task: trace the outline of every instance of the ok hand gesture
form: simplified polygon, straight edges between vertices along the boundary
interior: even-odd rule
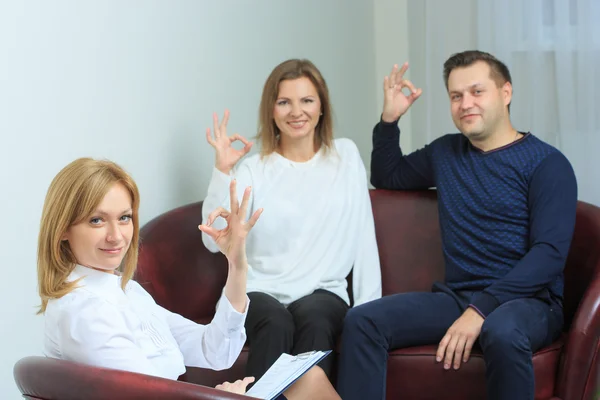
[[[416,89],[414,85],[408,80],[403,77],[408,68],[408,63],[404,63],[399,71],[398,65],[394,65],[391,74],[384,78],[384,103],[382,117],[383,122],[393,122],[399,119],[422,93],[422,89]],[[407,88],[412,92],[406,96],[401,89]]]
[[[251,189],[250,187],[246,188],[243,197],[241,207],[237,199],[236,183],[235,179],[230,182],[230,211],[220,207],[213,211],[208,217],[205,225],[200,225],[199,229],[210,236],[218,246],[220,250],[227,258],[231,266],[235,268],[243,269],[247,268],[246,247],[245,249],[246,237],[259,218],[263,210],[261,209],[257,210],[247,222],[246,219],[247,212]],[[227,223],[226,227],[220,230],[215,229],[211,226],[218,216],[225,219]]]
[[[229,111],[225,110],[223,119],[219,125],[217,113],[213,113],[214,139],[211,134],[210,128],[207,128],[206,133],[207,142],[216,150],[216,158],[215,167],[225,174],[229,174],[231,170],[240,159],[249,152],[253,144],[237,133],[229,137],[227,135],[227,125],[229,117]],[[244,144],[244,148],[240,150],[236,150],[232,145],[235,141],[240,141]]]

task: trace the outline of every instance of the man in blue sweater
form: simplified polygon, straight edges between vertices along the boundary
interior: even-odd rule
[[[532,354],[558,338],[562,330],[563,271],[574,229],[577,198],[577,185],[572,167],[564,155],[532,134],[517,131],[510,122],[509,108],[512,95],[511,77],[507,67],[492,55],[478,51],[468,51],[451,56],[444,65],[444,77],[449,96],[453,121],[461,133],[444,135],[418,151],[404,155],[399,147],[398,120],[422,93],[403,77],[408,65],[396,66],[384,81],[384,107],[380,122],[374,127],[370,182],[376,187],[397,190],[437,188],[439,216],[446,270],[445,283],[435,283],[431,293],[407,293],[392,295],[351,309],[346,318],[343,335],[338,384],[338,391],[343,399],[384,399],[388,351],[417,345],[438,344],[436,359],[442,369],[457,369],[468,360],[473,346],[477,341],[482,348],[486,365],[487,399],[534,399],[534,378]]]

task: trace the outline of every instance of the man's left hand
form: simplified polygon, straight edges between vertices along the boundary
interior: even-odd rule
[[[484,320],[482,316],[469,306],[465,311],[453,324],[448,330],[446,334],[441,341],[438,347],[436,358],[438,362],[444,361],[444,367],[447,371],[453,365],[455,369],[460,369],[461,362],[467,362],[471,353],[473,345],[479,336]]]

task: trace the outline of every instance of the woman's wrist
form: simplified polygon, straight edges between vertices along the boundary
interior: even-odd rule
[[[217,169],[221,172],[227,175],[229,175],[232,169],[232,167],[231,166],[223,165],[217,162],[216,164],[215,162],[215,168]]]
[[[229,301],[237,312],[244,313],[246,309],[246,301],[247,263],[245,268],[239,268],[229,264],[229,268],[227,280],[225,286],[225,294]]]
[[[246,258],[245,255],[242,259],[234,260],[230,260],[228,259],[229,270],[230,274],[232,272],[243,272],[247,271],[248,267],[248,263]]]

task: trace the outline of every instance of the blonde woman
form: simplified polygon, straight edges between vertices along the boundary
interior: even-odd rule
[[[233,176],[242,187],[251,186],[253,191],[248,204],[250,210],[267,209],[260,222],[248,238],[248,295],[251,300],[246,326],[250,349],[246,373],[259,378],[283,352],[295,354],[313,350],[332,350],[341,331],[345,315],[351,303],[347,290],[346,276],[353,270],[353,298],[355,306],[381,297],[381,273],[365,167],[355,144],[347,138],[333,139],[332,113],[327,85],[319,70],[310,61],[293,59],[283,62],[272,71],[264,86],[259,114],[260,153],[239,161],[253,145],[240,135],[227,135],[228,111],[221,122],[214,116],[214,135],[207,129],[207,140],[216,152],[216,163],[203,207],[203,221],[222,228],[225,222],[211,218],[210,211],[216,207],[227,207],[230,201],[227,188]],[[203,242],[210,251],[218,252],[218,246],[209,234],[203,234]],[[319,363],[330,377],[334,359],[331,355]],[[238,139],[246,145],[238,151],[231,144]]]
[[[221,230],[202,225],[198,228],[212,238],[229,261],[229,270],[224,292],[212,322],[207,325],[196,324],[157,305],[149,294],[137,283],[131,279],[136,268],[139,232],[138,212],[140,199],[136,184],[124,170],[112,162],[83,158],[74,161],[61,170],[50,185],[43,208],[38,247],[38,269],[39,291],[42,303],[40,310],[45,316],[45,332],[44,351],[47,356],[92,365],[175,379],[185,372],[185,365],[219,370],[229,368],[238,357],[246,339],[244,325],[249,301],[246,295],[247,264],[245,250],[246,236],[261,215],[260,209],[247,220],[246,212],[251,190],[245,189],[241,206],[234,196],[229,211],[217,208],[211,215],[225,218],[228,226]],[[317,398],[338,398],[323,372],[314,367],[284,394],[290,399]],[[231,384],[227,382],[217,388],[243,394],[247,386],[255,378],[249,377]],[[232,182],[229,189],[235,194],[236,184]],[[123,273],[116,272],[121,265]]]

